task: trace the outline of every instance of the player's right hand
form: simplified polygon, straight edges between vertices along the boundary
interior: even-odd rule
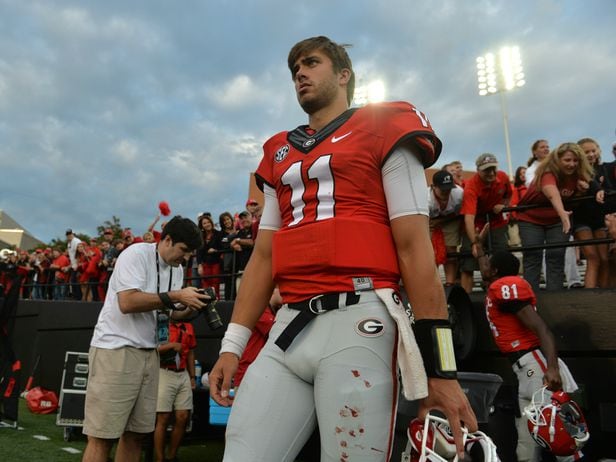
[[[232,405],[233,399],[230,395],[231,382],[238,368],[239,362],[238,356],[233,353],[226,352],[221,354],[218,360],[209,374],[210,394],[211,398],[221,406],[228,406]]]
[[[427,397],[421,400],[419,404],[418,417],[423,420],[431,409],[435,409],[441,411],[449,422],[456,446],[459,459],[463,461],[465,452],[461,427],[465,426],[469,432],[474,432],[478,430],[478,426],[475,414],[471,407],[467,397],[461,388],[457,380],[453,380],[434,378],[428,378],[429,393]]]

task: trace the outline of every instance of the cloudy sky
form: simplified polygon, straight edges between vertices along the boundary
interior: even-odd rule
[[[168,201],[173,212],[195,218],[198,212],[240,211],[247,199],[249,175],[259,163],[262,143],[273,133],[305,123],[306,117],[298,108],[286,64],[287,51],[297,40],[324,34],[339,42],[353,44],[350,53],[360,85],[379,78],[386,84],[386,100],[409,100],[429,116],[445,147],[439,164],[458,159],[470,170],[477,155],[490,150],[507,165],[499,96],[479,97],[477,91],[475,57],[511,44],[520,46],[527,83],[507,96],[513,168],[526,162],[532,141],[546,137],[552,145],[589,136],[599,141],[606,159],[611,160],[611,145],[616,139],[616,39],[614,35],[615,0],[556,1],[368,0],[235,0],[112,0],[72,1],[0,0],[0,207],[43,242],[63,235],[67,227],[93,236],[98,225],[115,215],[140,234],[154,218],[159,200]]]

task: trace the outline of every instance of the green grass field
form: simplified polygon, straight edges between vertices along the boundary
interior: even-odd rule
[[[46,415],[37,415],[30,412],[22,398],[20,404],[18,423],[18,429],[0,427],[0,461],[5,462],[77,462],[81,460],[86,443],[86,439],[78,429],[70,441],[64,441],[64,427],[56,426],[56,414]],[[181,448],[178,455],[182,462],[218,462],[222,460],[224,445],[220,439],[214,440],[187,437],[185,443]],[[145,454],[141,459],[146,461]]]

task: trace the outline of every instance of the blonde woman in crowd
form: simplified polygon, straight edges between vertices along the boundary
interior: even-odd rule
[[[566,243],[572,228],[570,219],[571,211],[565,209],[563,201],[588,191],[593,172],[582,149],[575,143],[563,143],[554,150],[540,163],[535,172],[535,177],[519,205],[537,204],[545,207],[517,211],[518,224],[523,247],[547,244]],[[564,281],[564,265],[565,247],[546,248],[546,290],[562,290]],[[543,251],[539,250],[524,250],[524,277],[530,283],[534,290],[539,290],[542,257]]]
[[[603,205],[596,202],[594,198],[603,181],[603,173],[601,165],[601,151],[597,142],[590,138],[583,138],[577,142],[584,153],[593,171],[593,181],[586,195],[593,198],[579,203],[573,210],[572,219],[573,232],[576,240],[601,239],[608,237],[604,219],[605,214]],[[609,287],[608,244],[588,245],[581,247],[587,263],[584,284],[585,288],[594,288],[599,287],[604,288]]]

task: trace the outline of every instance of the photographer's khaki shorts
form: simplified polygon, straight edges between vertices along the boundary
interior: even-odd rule
[[[178,372],[160,367],[159,372],[159,382],[158,393],[157,412],[171,412],[174,410],[192,410],[193,406],[192,391],[190,377],[187,371]]]
[[[85,405],[85,415],[83,433],[90,436],[106,439],[117,439],[126,431],[138,433],[148,433],[154,431],[156,416],[157,392],[159,376],[159,356],[156,349],[141,349],[126,347],[111,350],[91,347],[89,351],[89,373]]]

